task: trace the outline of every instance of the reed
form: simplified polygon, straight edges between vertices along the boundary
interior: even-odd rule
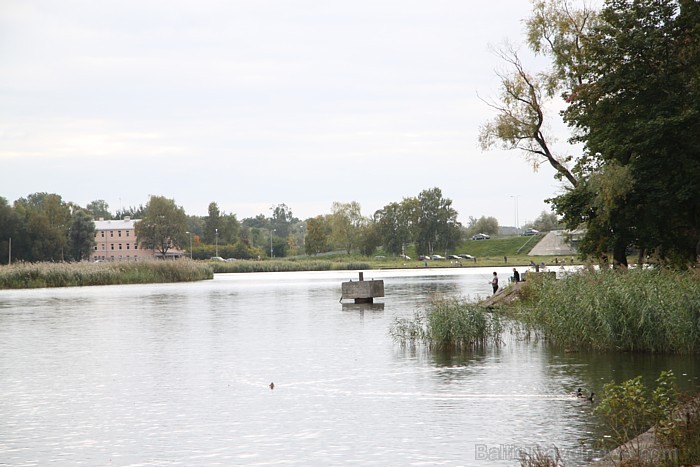
[[[269,260],[261,261],[240,260],[231,262],[208,262],[215,273],[241,273],[264,272],[279,272],[312,271],[347,270],[361,270],[372,269],[368,263],[354,262],[312,261]]]
[[[17,263],[0,268],[0,289],[11,289],[57,287],[127,284],[180,282],[204,280],[213,278],[213,271],[208,265],[187,260],[175,261],[162,261],[153,260],[135,262],[73,263]]]
[[[639,270],[619,271],[610,270],[575,274],[559,280],[534,281],[528,285],[528,293],[523,295],[522,305],[515,315],[517,319],[553,344],[571,350],[596,350],[641,351],[675,353],[694,353],[700,349],[700,277],[697,272],[675,272],[664,270]]]
[[[394,339],[403,345],[426,344],[429,348],[438,350],[451,349],[467,350],[481,348],[490,344],[498,345],[501,341],[500,337],[503,330],[503,324],[499,317],[474,304],[461,299],[451,298],[435,298],[430,303],[426,310],[418,311],[410,318],[396,318],[390,333]]]

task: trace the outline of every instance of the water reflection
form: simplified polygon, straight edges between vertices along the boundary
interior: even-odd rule
[[[376,312],[380,312],[384,311],[384,303],[342,303],[342,310],[346,312],[357,312],[361,314],[365,312],[370,312],[368,313]]]
[[[340,284],[357,274],[344,272],[224,275],[202,283],[0,292],[0,461],[11,465],[58,464],[234,465],[279,463],[296,464],[395,464],[424,463],[478,465],[512,465],[517,462],[517,449],[556,445],[569,453],[569,466],[583,463],[591,456],[590,441],[600,434],[591,406],[569,396],[579,386],[597,391],[610,379],[623,379],[643,373],[653,380],[661,369],[671,369],[691,387],[699,386],[695,358],[553,352],[540,342],[528,342],[508,336],[503,346],[462,353],[431,352],[421,348],[400,348],[387,333],[396,316],[409,316],[437,293],[473,297],[487,294],[491,269],[442,271],[373,271],[370,275],[385,281],[385,298],[372,305],[339,304]],[[508,267],[496,270],[507,277]]]

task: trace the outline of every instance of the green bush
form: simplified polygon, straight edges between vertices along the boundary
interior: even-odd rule
[[[663,462],[663,458],[653,459],[645,459],[645,454],[649,454],[650,447],[642,444],[638,436],[653,427],[658,441],[665,446],[676,448],[685,443],[685,421],[678,411],[678,393],[675,386],[675,377],[672,371],[662,371],[656,382],[658,386],[650,392],[641,381],[641,376],[617,384],[612,382],[605,385],[602,399],[594,412],[602,417],[609,432],[607,440],[611,447],[618,446],[625,458],[641,462],[652,461],[656,463]],[[663,452],[656,450],[654,454],[663,456]]]

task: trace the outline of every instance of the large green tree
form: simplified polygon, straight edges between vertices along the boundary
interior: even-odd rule
[[[304,241],[305,252],[310,255],[316,255],[320,253],[328,251],[328,246],[331,229],[330,224],[325,216],[317,216],[306,221],[306,235]]]
[[[555,230],[560,229],[561,227],[560,219],[558,217],[555,213],[543,211],[530,225],[530,227],[543,232]]]
[[[576,168],[583,182],[575,189],[555,199],[555,206],[570,226],[583,223],[589,230],[582,244],[585,253],[599,255],[612,250],[614,262],[626,266],[626,256],[630,247],[638,248],[641,256],[651,253],[680,265],[696,261],[700,248],[700,28],[700,3],[696,1],[648,0],[607,0],[592,34],[584,39],[585,60],[580,69],[583,78],[580,84],[573,87],[567,97],[570,104],[565,113],[566,121],[577,130],[577,140],[585,144],[585,155]]]
[[[336,246],[342,248],[349,254],[354,249],[358,247],[359,243],[361,229],[368,221],[362,216],[360,204],[354,201],[348,203],[334,202],[332,206],[332,213],[330,217],[330,223],[332,231],[331,238]]]
[[[443,197],[440,188],[432,188],[421,192],[417,197],[419,213],[418,217],[416,243],[417,251],[425,253],[442,252],[454,248],[461,238],[461,226],[457,219],[457,212],[452,206],[452,200]]]
[[[107,202],[103,200],[94,200],[87,204],[86,209],[91,215],[93,219],[101,219],[108,220],[113,218],[109,210],[109,206]]]
[[[95,244],[95,224],[91,215],[86,211],[82,209],[77,209],[73,212],[69,235],[70,237],[70,249],[71,257],[75,260],[80,261],[88,258]]]
[[[204,220],[204,232],[203,239],[205,243],[212,244],[218,241],[218,234],[221,227],[221,214],[217,202],[211,202],[208,207],[208,216]]]
[[[7,263],[12,260],[12,257],[17,257],[17,253],[18,249],[12,243],[16,244],[19,238],[20,226],[20,220],[15,211],[9,204],[5,198],[0,197],[0,264]]]
[[[164,257],[171,248],[189,248],[189,237],[186,233],[187,229],[187,217],[183,208],[176,205],[174,200],[159,196],[151,196],[144,210],[144,214],[140,221],[136,223],[135,228],[138,241],[146,248],[154,249]]]
[[[295,218],[291,209],[285,204],[279,204],[269,208],[272,212],[270,222],[271,228],[275,230],[276,236],[287,238],[290,232],[291,225],[299,220]]]
[[[374,254],[376,250],[382,243],[379,226],[376,222],[369,221],[360,228],[358,244],[360,253],[366,256],[370,256]]]
[[[382,241],[385,250],[392,253],[405,255],[405,250],[407,245],[413,242],[416,235],[416,227],[418,223],[419,203],[416,198],[404,198],[401,203],[394,202],[387,205],[375,213],[375,221],[379,230],[378,234]]]
[[[499,225],[497,219],[491,216],[483,216],[478,219],[470,216],[468,225],[467,229],[467,233],[470,237],[476,234],[482,233],[490,235],[494,235],[498,234],[499,229]]]
[[[144,215],[145,211],[145,207],[142,205],[137,206],[139,207],[134,206],[123,208],[118,209],[115,214],[114,219],[123,219],[129,217],[132,219],[141,219]]]
[[[63,201],[60,195],[41,192],[28,195],[15,201],[14,208],[20,222],[17,241],[13,240],[13,255],[18,259],[29,261],[63,261],[69,253],[68,234],[71,223],[71,205]]]
[[[610,253],[617,264],[626,266],[629,249],[638,248],[641,258],[647,252],[682,265],[694,261],[700,252],[700,217],[699,96],[700,3],[693,0],[607,0],[600,12],[585,6],[574,8],[568,0],[534,1],[533,14],[527,21],[529,48],[551,59],[551,68],[537,74],[527,73],[515,52],[505,52],[502,56],[514,71],[501,75],[501,98],[491,106],[497,110],[497,117],[482,128],[480,138],[484,149],[498,143],[510,148],[519,148],[550,163],[556,170],[556,177],[568,181],[563,194],[550,201],[569,228],[586,228],[579,250],[585,256],[604,256]],[[565,109],[562,114],[572,130],[572,143],[582,143],[583,150],[573,156],[554,154],[543,130],[546,126],[546,102],[558,98]]]
[[[219,241],[228,244],[234,244],[240,240],[240,224],[235,214],[224,213],[220,219]]]
[[[230,244],[235,244],[241,239],[240,224],[235,214],[228,214],[221,212],[216,202],[211,202],[208,207],[208,216],[203,218],[203,239],[205,243],[212,244],[217,243],[221,245]]]

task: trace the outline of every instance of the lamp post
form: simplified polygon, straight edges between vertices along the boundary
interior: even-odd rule
[[[517,234],[519,230],[518,219],[518,195],[510,195],[512,196],[510,197],[514,199],[514,208],[515,222],[516,234]]]
[[[304,225],[302,225],[300,226],[301,232],[302,250],[305,254],[305,244]]]
[[[273,258],[273,250],[272,237],[272,233],[276,231],[276,229],[271,229],[270,232],[270,258]]]
[[[192,252],[192,233],[188,231],[186,232],[189,236],[190,244],[190,257],[191,261],[193,259]]]
[[[218,228],[216,228],[215,231],[215,256],[219,257],[218,252]]]

